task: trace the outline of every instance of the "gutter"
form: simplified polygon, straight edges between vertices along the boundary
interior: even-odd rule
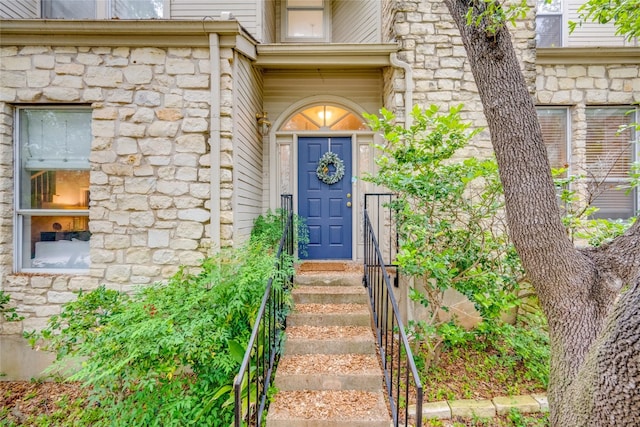
[[[211,172],[210,185],[210,237],[211,241],[210,254],[212,255],[219,251],[221,243],[220,238],[220,205],[221,201],[220,194],[220,131],[221,127],[220,112],[220,95],[221,91],[220,82],[220,54],[219,35],[212,32],[209,36],[209,41],[211,72],[210,130],[209,134],[210,154],[210,168]]]
[[[413,74],[411,66],[407,63],[398,59],[397,53],[391,53],[390,58],[391,64],[395,67],[402,68],[405,73],[405,94],[404,99],[405,121],[405,129],[411,128],[412,123],[412,116],[411,114],[413,106],[413,91],[414,87],[413,78]]]

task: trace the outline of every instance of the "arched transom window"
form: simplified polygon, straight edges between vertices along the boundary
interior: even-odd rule
[[[308,108],[296,114],[279,129],[285,131],[312,131],[319,130],[323,131],[368,130],[367,125],[356,115],[340,107],[329,105],[317,105]]]

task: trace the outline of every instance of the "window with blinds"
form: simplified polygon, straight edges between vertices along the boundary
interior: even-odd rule
[[[590,184],[589,186],[593,205],[600,209],[593,216],[599,218],[624,219],[635,215],[637,208],[637,189],[629,192],[629,172],[638,152],[635,131],[629,125],[637,121],[637,113],[635,109],[626,107],[587,107],[586,112],[586,161],[585,168]]]
[[[90,267],[89,250],[90,233],[88,218],[89,214],[90,154],[92,137],[91,130],[91,109],[84,107],[36,106],[18,108],[16,119],[17,138],[16,161],[17,191],[15,217],[17,235],[15,253],[16,270],[26,272],[60,272],[64,270],[86,270]]]
[[[569,164],[567,145],[569,140],[568,121],[568,108],[556,108],[538,107],[537,111],[539,122],[541,126],[544,141],[551,168],[555,169],[568,168]]]

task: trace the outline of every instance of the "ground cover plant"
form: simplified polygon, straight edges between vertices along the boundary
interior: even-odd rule
[[[143,288],[137,294],[129,295],[102,287],[79,295],[77,300],[65,305],[60,315],[52,317],[47,329],[29,337],[34,345],[56,352],[58,369],[74,362],[76,368],[68,379],[80,383],[85,394],[79,410],[69,409],[65,422],[58,422],[52,414],[46,421],[53,425],[129,426],[136,425],[154,426],[189,425],[228,426],[232,420],[233,407],[226,392],[238,369],[269,277],[274,276],[274,286],[281,286],[283,277],[294,272],[285,270],[280,276],[274,269],[275,252],[282,229],[270,223],[282,224],[279,214],[270,214],[253,235],[247,245],[239,249],[223,251],[218,255],[204,260],[199,272],[193,273],[181,270],[165,284],[157,284]]]

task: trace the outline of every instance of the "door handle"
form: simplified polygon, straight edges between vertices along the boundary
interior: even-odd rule
[[[346,206],[349,207],[353,206],[352,205],[352,203],[351,202],[347,202]]]
[[[351,198],[351,193],[347,193],[346,197],[349,198]]]

